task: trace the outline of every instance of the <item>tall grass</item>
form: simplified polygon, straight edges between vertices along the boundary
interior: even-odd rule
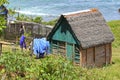
[[[115,41],[113,43],[113,48],[117,48],[120,47],[120,20],[115,20],[117,21],[112,21],[108,22],[108,24],[110,27],[114,35],[115,39]]]

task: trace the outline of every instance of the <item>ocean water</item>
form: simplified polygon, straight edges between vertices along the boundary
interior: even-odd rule
[[[28,15],[33,16],[42,16],[45,21],[47,21],[53,19],[58,18],[61,14],[75,11],[84,10],[94,8],[98,8],[99,10],[103,15],[106,20],[107,21],[116,20],[120,20],[120,12],[119,14],[118,10],[120,7],[120,0],[9,0],[10,3],[7,5],[5,5],[9,8],[15,9],[17,13],[18,11],[19,13]]]

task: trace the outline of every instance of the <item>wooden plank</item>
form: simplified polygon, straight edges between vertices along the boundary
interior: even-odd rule
[[[75,64],[79,64],[80,66],[80,50],[76,47],[78,46],[74,45],[74,62]]]
[[[80,66],[82,66],[82,49],[80,47]]]
[[[53,42],[51,40],[50,45],[50,52],[53,53]]]
[[[107,64],[106,57],[106,45],[104,45],[105,53],[105,64]]]
[[[93,49],[93,59],[95,65],[95,46]]]
[[[94,48],[91,48],[87,49],[87,66],[93,66],[94,64]]]
[[[5,41],[0,41],[1,44],[4,45],[13,45],[15,43],[4,42]]]
[[[54,46],[57,44],[52,44],[52,53],[55,54],[57,53],[57,46]]]
[[[81,61],[79,62],[81,62],[81,66],[84,66],[82,67],[86,66],[86,50],[81,50],[81,59],[80,57]]]
[[[76,45],[72,44],[73,45],[72,52],[73,50],[72,56],[72,60],[74,64],[75,51],[75,46]]]
[[[67,48],[66,50],[67,46],[67,42],[65,42],[65,56],[67,59]]]
[[[57,43],[58,44],[53,44],[53,46],[54,46],[65,49],[66,47],[65,46],[61,46]]]
[[[110,61],[109,59],[111,65],[112,61],[112,50],[111,43],[109,44],[110,56]]]
[[[86,50],[86,66],[87,64],[87,48]]]
[[[106,64],[109,64],[110,62],[110,49],[109,46],[110,48],[109,44],[106,44]]]
[[[73,61],[73,44],[69,43],[67,43],[67,49],[66,47],[67,53],[67,59]]]
[[[56,44],[52,44],[52,53],[56,54],[60,54],[65,57],[66,57],[66,49],[65,45],[66,47],[65,43],[56,42],[58,43]]]
[[[98,67],[103,65],[104,63],[105,65],[105,52],[104,45],[99,46],[95,47],[95,65],[98,66]]]

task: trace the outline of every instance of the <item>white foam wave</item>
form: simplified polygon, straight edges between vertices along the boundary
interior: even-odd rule
[[[15,10],[15,12],[22,14],[28,15],[41,16],[58,16],[54,14],[52,14],[41,13],[28,11],[23,11]]]

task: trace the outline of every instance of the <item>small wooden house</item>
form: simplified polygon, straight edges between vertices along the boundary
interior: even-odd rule
[[[6,30],[5,28],[5,33],[4,38],[10,40],[14,40],[17,38],[15,37],[20,37],[20,30],[21,26],[24,26],[25,32],[26,33],[30,36],[29,37],[39,36],[40,35],[46,37],[52,29],[54,27],[52,26],[44,25],[37,23],[33,22],[19,21],[15,21],[13,22],[9,22],[9,25],[8,23]]]
[[[110,29],[102,15],[98,10],[99,9],[89,9],[91,10],[86,10],[74,12],[63,14],[60,17],[54,28],[52,30],[48,36],[48,40],[50,41],[51,47],[51,53],[56,53],[64,55],[68,59],[74,62],[75,63],[79,64],[82,66],[104,66],[102,65],[111,63],[112,52],[112,48],[111,46],[112,42],[114,39],[114,37]]]

